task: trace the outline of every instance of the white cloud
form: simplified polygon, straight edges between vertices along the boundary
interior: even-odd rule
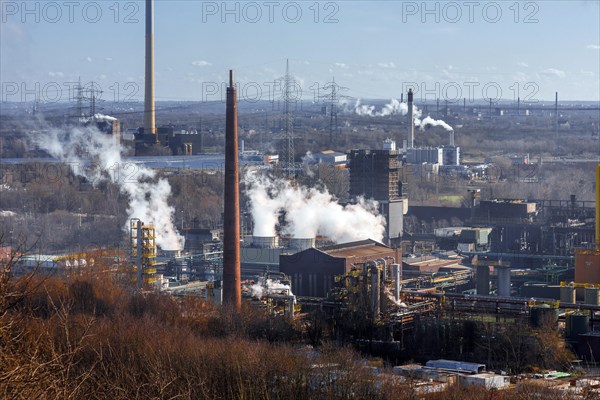
[[[589,71],[581,69],[579,73],[582,75],[590,77],[594,77],[595,75],[596,74],[592,71]]]
[[[199,60],[197,61],[193,61],[192,64],[193,66],[202,67],[210,66],[213,65],[209,62],[203,60]]]
[[[541,70],[541,74],[545,75],[554,76],[562,78],[566,75],[564,71],[553,68],[549,68],[542,71]]]
[[[92,62],[92,59],[89,55],[86,59],[88,62]]]
[[[396,68],[395,64],[392,62],[382,62],[384,63],[380,63],[376,64],[380,67],[385,68]]]
[[[344,63],[342,63],[336,62],[334,65],[339,68],[346,69],[350,68]]]
[[[48,75],[51,77],[64,77],[64,73],[62,72],[54,72],[50,71],[49,73],[48,71]]]
[[[600,45],[596,44],[590,44],[586,46],[587,49],[600,50]]]
[[[110,57],[107,57],[106,56],[105,61],[111,61],[114,59]]]
[[[522,62],[517,62],[517,66],[523,67],[525,68],[529,67],[528,63],[524,62],[520,61]]]

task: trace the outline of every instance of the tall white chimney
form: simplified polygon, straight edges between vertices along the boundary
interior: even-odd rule
[[[413,104],[413,94],[412,89],[409,89],[408,94],[408,112],[407,116],[408,120],[408,148],[414,148],[414,127]]]
[[[156,142],[158,144],[158,137],[155,125],[155,107],[154,84],[154,0],[146,0],[145,47],[145,96],[144,119],[144,133],[156,135]]]

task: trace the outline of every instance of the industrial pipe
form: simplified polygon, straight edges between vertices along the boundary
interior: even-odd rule
[[[394,293],[396,302],[400,302],[400,294],[401,286],[400,288],[401,274],[401,269],[399,264],[394,263],[393,265],[392,263],[392,268],[394,279]]]

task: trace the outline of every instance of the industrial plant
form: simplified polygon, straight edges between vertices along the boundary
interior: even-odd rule
[[[449,393],[502,399],[522,393],[585,399],[600,398],[600,160],[600,120],[598,104],[555,102],[506,102],[449,100],[418,98],[419,86],[388,80],[401,100],[351,99],[335,81],[317,85],[313,100],[294,97],[303,80],[293,75],[299,60],[281,60],[267,73],[276,76],[272,100],[247,101],[246,62],[221,70],[222,101],[165,101],[154,81],[168,70],[162,63],[155,74],[154,0],[145,0],[144,104],[102,104],[99,91],[76,84],[75,116],[71,104],[58,111],[39,102],[3,113],[0,171],[0,354],[0,385],[10,383],[0,396],[14,394],[28,385],[20,374],[19,356],[37,363],[25,368],[31,378],[58,382],[58,373],[77,397],[88,382],[126,379],[110,369],[126,352],[131,361],[147,350],[157,356],[145,365],[150,390],[134,379],[105,388],[101,396],[124,396],[126,386],[139,387],[138,398],[386,398],[443,399]],[[258,384],[254,362],[281,344]],[[220,369],[218,359],[231,367],[239,359],[229,351],[257,349],[233,367]],[[173,359],[175,375],[168,378],[158,366]],[[212,378],[197,378],[196,363],[206,372],[216,368]],[[97,348],[87,344],[103,336],[113,338]],[[193,61],[192,67],[217,67],[206,61]],[[36,334],[46,351],[31,345]],[[122,341],[113,339],[118,330],[127,330]],[[69,372],[78,365],[90,365],[89,370]],[[396,68],[395,63],[378,63],[384,69]],[[128,345],[145,350],[129,354]],[[335,63],[343,73],[349,66]]]

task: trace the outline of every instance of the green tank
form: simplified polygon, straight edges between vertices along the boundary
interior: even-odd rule
[[[555,326],[558,320],[558,310],[546,304],[542,304],[531,307],[530,312],[531,324],[535,327],[541,327],[545,326],[549,323]]]
[[[566,320],[566,329],[565,336],[568,341],[577,342],[579,334],[584,334],[589,332],[589,316],[583,313],[575,312],[567,315]]]

